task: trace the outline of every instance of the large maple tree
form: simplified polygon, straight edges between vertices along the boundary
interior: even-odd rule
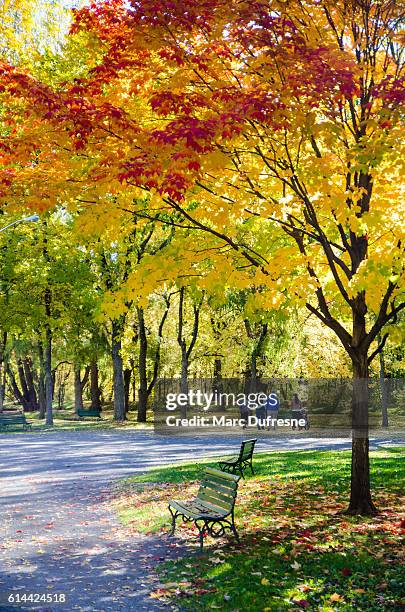
[[[349,512],[365,514],[375,510],[370,493],[367,420],[367,380],[370,363],[385,344],[389,328],[404,305],[401,295],[403,232],[401,227],[402,117],[404,94],[403,57],[403,23],[399,4],[389,0],[265,0],[249,2],[172,0],[106,1],[92,4],[76,13],[72,34],[86,34],[86,50],[94,48],[101,59],[71,85],[50,86],[39,82],[25,72],[5,64],[1,68],[3,97],[9,100],[9,113],[3,110],[4,123],[11,127],[2,142],[1,196],[8,204],[22,199],[32,207],[48,207],[59,201],[80,201],[85,207],[110,200],[139,216],[211,234],[212,239],[232,250],[239,266],[251,266],[251,284],[269,287],[273,309],[292,299],[306,308],[336,334],[351,360],[354,376],[352,478]]]

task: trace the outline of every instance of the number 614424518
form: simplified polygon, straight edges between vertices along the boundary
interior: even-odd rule
[[[16,592],[8,595],[7,600],[10,603],[39,603],[43,602],[48,603],[66,603],[66,595],[63,593],[38,593]]]

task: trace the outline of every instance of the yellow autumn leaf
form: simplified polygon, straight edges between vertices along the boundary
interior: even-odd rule
[[[340,595],[337,593],[335,593],[330,596],[330,600],[336,602],[340,602],[344,600],[344,598]]]
[[[266,578],[262,578],[261,583],[262,585],[266,586],[270,584],[270,581]]]

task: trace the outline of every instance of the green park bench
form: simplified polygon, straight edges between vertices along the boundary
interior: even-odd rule
[[[169,510],[172,516],[172,526],[170,535],[174,535],[177,517],[181,516],[185,522],[194,522],[199,532],[200,551],[203,547],[203,538],[205,533],[213,537],[220,537],[224,535],[226,529],[231,530],[239,543],[239,538],[234,521],[234,508],[240,476],[222,472],[212,468],[206,468],[197,496],[193,500],[184,502],[172,500],[169,503]]]
[[[77,414],[80,418],[89,417],[94,417],[101,418],[100,410],[96,409],[79,409],[77,410]]]
[[[250,467],[252,474],[254,474],[252,463],[254,449],[257,439],[253,439],[249,440],[246,440],[242,442],[240,450],[239,455],[220,462],[219,463],[220,468],[222,471],[234,474],[238,471],[244,479],[244,470],[249,467]]]
[[[32,425],[26,419],[25,415],[21,413],[9,413],[11,414],[4,413],[0,413],[0,430],[10,428],[14,429],[19,426],[22,426],[23,430],[31,429]]]

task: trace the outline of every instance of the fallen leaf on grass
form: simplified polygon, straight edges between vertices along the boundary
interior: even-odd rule
[[[314,587],[308,586],[310,585],[302,584],[297,587],[299,591],[306,592],[312,590],[313,590]]]
[[[337,602],[345,601],[344,600],[344,598],[340,595],[337,593],[335,593],[331,595],[329,599],[332,601]]]
[[[303,608],[306,608],[310,606],[310,604],[307,600],[301,599],[303,600],[292,600],[294,604],[299,606]]]

